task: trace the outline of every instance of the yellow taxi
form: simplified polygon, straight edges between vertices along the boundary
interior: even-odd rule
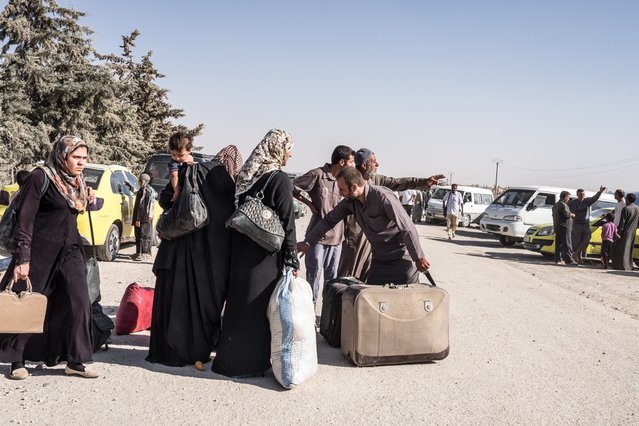
[[[115,260],[122,242],[135,242],[134,228],[132,224],[132,217],[135,198],[135,194],[139,188],[137,179],[128,168],[116,165],[104,165],[88,164],[83,171],[86,184],[94,189],[96,199],[91,208],[91,216],[98,259],[106,261]],[[88,214],[84,213],[78,216],[78,228],[80,233],[88,242],[92,242]],[[156,200],[155,204],[154,225],[161,214],[162,210]]]
[[[17,183],[4,186],[0,191],[0,218],[4,213],[4,212],[10,203],[12,194],[16,192],[19,188]]]
[[[530,227],[524,237],[524,248],[538,252],[547,257],[553,257],[555,252],[555,236],[553,224],[549,223]],[[586,250],[586,256],[600,257],[602,244],[601,229],[603,222],[603,218],[608,211],[593,212],[596,218],[590,222],[591,236],[590,243]],[[639,228],[634,242],[633,257],[639,266]]]

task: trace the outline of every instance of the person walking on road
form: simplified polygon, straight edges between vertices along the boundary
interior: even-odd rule
[[[43,361],[50,367],[66,360],[65,374],[97,379],[99,375],[94,369],[84,365],[93,361],[93,347],[91,339],[91,304],[88,291],[85,259],[82,240],[78,230],[77,215],[85,212],[95,195],[86,185],[82,174],[88,155],[88,145],[77,136],[66,135],[54,143],[50,154],[44,165],[33,170],[21,189],[15,238],[17,243],[17,248],[12,260],[0,283],[0,290],[4,290],[11,280],[30,280],[34,291],[45,295],[48,301],[43,334],[0,334],[0,362],[11,362],[9,378],[15,380],[26,379],[29,375],[24,360]],[[13,287],[15,292],[25,287],[21,284]]]
[[[577,265],[572,256],[572,227],[575,214],[571,212],[567,204],[570,198],[570,194],[567,190],[560,193],[560,200],[555,203],[552,208],[553,224],[556,237],[555,242],[555,263],[559,264],[562,259],[566,265]]]
[[[457,191],[457,184],[452,184],[451,190],[444,195],[443,200],[443,208],[446,218],[447,230],[448,238],[449,240],[455,237],[458,223],[460,217],[463,217],[463,203],[462,194]]]

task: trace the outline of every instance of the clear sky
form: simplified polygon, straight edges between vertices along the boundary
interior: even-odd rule
[[[88,14],[82,22],[93,29],[95,46],[100,53],[119,52],[120,36],[138,28],[137,57],[152,49],[155,65],[167,76],[159,83],[170,90],[170,101],[187,113],[181,123],[191,127],[201,122],[207,127],[196,143],[212,154],[227,144],[236,144],[246,157],[269,128],[278,127],[289,131],[297,144],[287,170],[302,172],[328,162],[333,148],[339,144],[373,149],[380,162],[379,172],[390,176],[425,176],[435,173],[453,174],[453,180],[461,184],[495,184],[495,159],[504,160],[499,169],[499,185],[539,184],[597,189],[601,183],[613,189],[639,190],[639,0],[517,1],[374,1],[258,1],[58,0],[62,6],[72,6]]]

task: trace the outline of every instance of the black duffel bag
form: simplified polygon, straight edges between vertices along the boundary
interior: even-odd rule
[[[183,179],[178,197],[173,206],[164,212],[158,220],[156,227],[156,231],[162,239],[172,240],[183,236],[203,228],[208,224],[208,212],[200,191],[197,179],[197,164],[193,164],[188,166]]]

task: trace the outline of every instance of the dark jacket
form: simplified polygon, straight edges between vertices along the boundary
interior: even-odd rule
[[[553,224],[555,228],[559,227],[564,228],[568,231],[572,231],[573,220],[571,216],[571,211],[567,203],[561,200],[554,204],[552,210],[553,220]]]

